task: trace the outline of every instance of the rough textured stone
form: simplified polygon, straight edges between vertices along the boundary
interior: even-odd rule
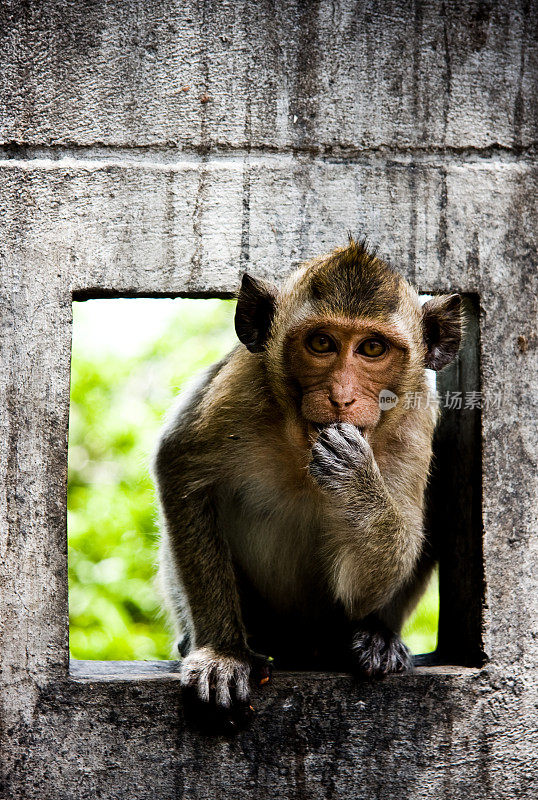
[[[295,798],[532,798],[536,794],[538,733],[537,420],[536,117],[536,2],[291,2],[96,3],[53,0],[35,4],[7,0],[0,10],[3,83],[0,93],[0,265],[0,510],[1,798]],[[115,295],[230,295],[244,269],[276,281],[299,261],[341,243],[348,230],[368,234],[378,251],[426,292],[458,290],[469,295],[473,334],[459,364],[442,378],[446,387],[481,390],[487,405],[480,414],[446,419],[441,434],[442,471],[449,478],[436,510],[443,533],[441,642],[443,659],[457,666],[422,667],[412,676],[356,685],[342,675],[282,674],[255,699],[259,715],[252,729],[233,740],[205,739],[184,728],[175,665],[68,665],[65,493],[72,298]],[[467,655],[477,669],[460,667]]]
[[[6,100],[4,141],[25,144],[117,145],[122,146],[170,145],[191,148],[251,146],[306,149],[384,147],[523,147],[534,142],[533,76],[536,65],[536,6],[528,1],[496,2],[389,2],[342,0],[338,2],[213,2],[161,0],[103,4],[94,1],[46,0],[35,5],[8,0],[2,5]]]

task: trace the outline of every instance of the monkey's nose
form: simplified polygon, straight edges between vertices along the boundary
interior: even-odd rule
[[[336,408],[340,410],[349,407],[355,403],[355,399],[345,400],[336,399],[329,395],[329,400],[331,404]]]

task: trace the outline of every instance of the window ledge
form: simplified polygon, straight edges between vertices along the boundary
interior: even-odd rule
[[[86,682],[105,681],[103,682],[179,679],[180,661],[86,661],[73,659],[70,661],[69,674],[72,680]],[[393,675],[388,678],[391,682],[435,676],[456,677],[471,677],[480,673],[480,668],[474,668],[455,665],[436,665],[429,666],[417,666],[413,672],[406,675]],[[328,672],[291,672],[275,671],[273,679],[299,682],[303,680],[314,681],[332,681],[337,682],[354,680],[348,673]]]

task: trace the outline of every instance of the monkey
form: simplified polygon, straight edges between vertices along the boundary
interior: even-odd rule
[[[180,681],[201,706],[228,713],[248,705],[253,677],[266,681],[273,663],[285,669],[346,669],[365,679],[411,670],[412,656],[400,637],[402,625],[425,589],[436,555],[424,531],[424,501],[438,409],[431,399],[426,369],[440,370],[456,357],[462,336],[461,297],[457,294],[434,297],[422,305],[415,289],[361,240],[350,236],[347,244],[301,265],[278,288],[244,273],[238,296],[234,323],[239,343],[227,357],[204,372],[180,397],[159,438],[153,467],[163,519],[158,572],[165,605],[175,625],[177,650],[181,656]],[[385,409],[379,401],[382,391],[397,399]],[[406,395],[420,402],[404,403]]]

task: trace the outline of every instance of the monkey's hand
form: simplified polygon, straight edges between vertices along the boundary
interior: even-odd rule
[[[357,489],[365,488],[375,480],[379,473],[371,448],[365,438],[356,427],[348,423],[338,423],[324,428],[318,437],[312,448],[309,469],[310,474],[321,487],[335,492],[348,488],[353,482]]]
[[[354,668],[357,674],[362,677],[380,678],[392,673],[401,673],[410,671],[413,666],[413,659],[411,653],[398,636],[379,621],[374,618],[367,618],[355,632],[352,643],[352,656]]]
[[[250,682],[265,683],[270,679],[272,667],[272,659],[247,651],[238,655],[220,654],[211,647],[206,646],[190,652],[182,661],[180,679],[183,690],[185,713],[190,722],[207,731],[229,733],[233,733],[249,723],[253,710],[249,703]]]

